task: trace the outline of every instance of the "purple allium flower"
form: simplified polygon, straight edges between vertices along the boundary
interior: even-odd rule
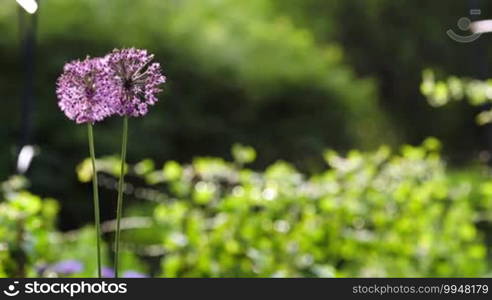
[[[127,271],[123,273],[123,278],[148,278],[148,276],[142,273],[135,271]]]
[[[114,278],[115,276],[115,274],[112,268],[106,267],[102,267],[101,274],[102,272],[102,277],[105,278]]]
[[[52,266],[52,270],[55,272],[59,274],[68,275],[79,273],[83,270],[83,265],[81,262],[74,260],[65,260],[59,262]]]
[[[66,64],[62,75],[58,78],[56,93],[59,101],[58,105],[68,118],[78,123],[93,123],[101,120],[115,113],[115,105],[110,102],[115,100],[111,95],[114,91],[113,84],[105,60],[100,58],[88,58],[82,61],[78,60]]]
[[[122,116],[131,116],[136,117],[145,115],[148,111],[148,107],[155,104],[158,100],[156,94],[161,91],[160,86],[166,81],[166,77],[162,75],[160,64],[156,62],[151,63],[155,55],[150,54],[145,50],[130,48],[129,49],[115,50],[106,56],[109,69],[113,72],[113,79],[115,83],[112,96],[119,101],[117,113]]]

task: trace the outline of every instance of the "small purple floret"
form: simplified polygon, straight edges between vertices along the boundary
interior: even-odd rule
[[[102,267],[101,272],[103,274],[101,274],[103,278],[114,278],[115,276],[115,274],[112,268],[106,267]]]
[[[36,271],[36,273],[40,276],[42,276],[48,268],[50,266],[46,264],[40,264],[35,267]]]
[[[79,273],[83,270],[83,265],[81,262],[74,260],[65,260],[59,262],[52,266],[52,270],[55,272],[59,274],[68,275]]]
[[[123,278],[148,278],[148,276],[142,273],[135,271],[127,271],[123,273]]]

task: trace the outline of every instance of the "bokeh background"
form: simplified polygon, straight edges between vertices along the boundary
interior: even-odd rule
[[[3,183],[0,207],[0,276],[94,276],[93,220],[86,128],[69,121],[57,107],[55,84],[65,62],[87,56],[101,56],[115,48],[132,47],[148,49],[162,65],[168,80],[158,103],[145,118],[130,119],[128,187],[125,202],[124,269],[134,275],[182,277],[237,276],[491,276],[492,186],[489,167],[492,133],[490,125],[476,125],[475,116],[490,105],[471,106],[461,101],[436,109],[421,93],[422,71],[431,69],[441,76],[453,75],[483,80],[489,76],[491,35],[469,44],[456,43],[445,34],[449,28],[468,36],[455,25],[460,17],[487,18],[492,5],[483,1],[444,1],[272,0],[235,1],[231,0],[40,0],[38,13],[29,16],[13,0],[0,0],[0,137],[0,179]],[[115,186],[121,135],[121,119],[113,118],[96,125],[96,153],[100,157],[102,214],[105,225],[105,266],[112,266],[111,242],[116,199]],[[36,154],[26,172],[19,174],[17,164],[19,150],[26,144],[35,146]],[[35,45],[25,43],[30,28],[35,31]],[[469,16],[471,8],[481,8],[482,16]]]

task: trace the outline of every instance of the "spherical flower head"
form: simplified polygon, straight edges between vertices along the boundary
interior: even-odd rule
[[[145,50],[130,48],[129,49],[115,50],[106,56],[108,67],[113,73],[112,77],[114,82],[112,97],[118,100],[118,106],[117,113],[122,116],[130,116],[134,117],[143,116],[148,112],[149,107],[155,104],[159,100],[155,95],[161,91],[160,86],[166,81],[166,77],[162,74],[160,64],[156,62],[151,63],[154,57]]]
[[[111,97],[113,91],[112,84],[105,58],[88,58],[82,61],[78,60],[65,64],[63,73],[58,79],[56,92],[58,99],[58,105],[68,118],[78,123],[94,123],[100,121],[114,113],[115,106],[111,101],[115,99]]]

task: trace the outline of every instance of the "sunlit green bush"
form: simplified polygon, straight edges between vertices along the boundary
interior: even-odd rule
[[[42,199],[24,190],[27,181],[20,177],[12,177],[11,179],[2,183],[0,191],[0,277],[12,277],[33,276],[34,272],[34,265],[44,260],[49,252],[55,219],[58,209],[58,205],[56,201],[52,199]]]
[[[484,238],[492,220],[492,183],[477,172],[449,172],[439,156],[440,143],[434,139],[428,139],[420,147],[404,146],[397,154],[384,147],[372,153],[352,151],[343,156],[331,150],[324,153],[328,168],[320,173],[309,176],[298,171],[290,164],[280,161],[260,172],[244,167],[258,156],[253,148],[235,144],[232,150],[233,161],[209,157],[196,158],[189,166],[170,161],[159,168],[149,158],[127,167],[126,200],[128,204],[123,221],[123,270],[136,270],[144,274],[171,277],[194,276],[280,276],[485,276],[487,272],[487,247]],[[0,277],[25,276],[95,276],[95,238],[92,226],[62,233],[55,228],[58,205],[54,199],[42,199],[26,191],[26,181],[19,176],[2,183],[0,209]],[[114,189],[118,160],[113,157],[99,159],[101,185]],[[85,160],[76,168],[81,182],[90,181],[92,174]],[[103,266],[111,266],[110,251],[104,243]],[[106,238],[115,228],[110,220],[102,225]]]
[[[160,274],[164,276],[428,276],[480,276],[486,273],[486,249],[482,234],[475,224],[478,214],[477,209],[490,208],[490,200],[471,200],[491,193],[490,184],[486,184],[476,196],[468,180],[450,179],[439,153],[440,143],[434,139],[427,139],[421,147],[404,146],[397,154],[384,147],[370,154],[353,151],[344,156],[330,150],[323,154],[329,168],[319,174],[308,176],[297,171],[291,164],[279,161],[261,172],[243,167],[255,159],[256,153],[252,148],[236,145],[233,150],[234,161],[228,162],[218,158],[196,158],[190,166],[171,161],[156,170],[153,161],[145,160],[128,168],[128,177],[138,180],[127,186],[127,194],[139,199],[139,204],[127,211],[127,215],[143,213],[142,206],[153,207],[153,216],[146,228],[128,229],[122,237],[128,243],[145,244],[162,258]],[[100,170],[109,174],[118,175],[109,158]],[[86,182],[91,176],[83,162],[78,169],[80,178]]]
[[[49,198],[44,199],[31,193],[26,190],[28,183],[23,177],[14,176],[0,185],[0,277],[94,277],[96,273],[95,246],[95,233],[93,228],[89,226],[73,231],[62,233],[56,229],[56,220],[59,208],[59,204],[56,200]],[[125,251],[122,258],[122,270],[140,271],[145,274],[147,270],[135,257],[132,253]],[[107,248],[103,243],[104,263],[106,267],[111,266]]]
[[[472,106],[484,107],[492,102],[492,79],[485,80],[481,80],[469,78],[461,78],[454,76],[450,76],[444,80],[436,80],[434,72],[431,70],[425,70],[423,73],[423,78],[420,89],[423,95],[426,96],[430,105],[437,107],[443,106],[453,101],[460,101],[465,100]],[[476,117],[476,122],[481,125],[492,122],[492,109],[481,111]]]

